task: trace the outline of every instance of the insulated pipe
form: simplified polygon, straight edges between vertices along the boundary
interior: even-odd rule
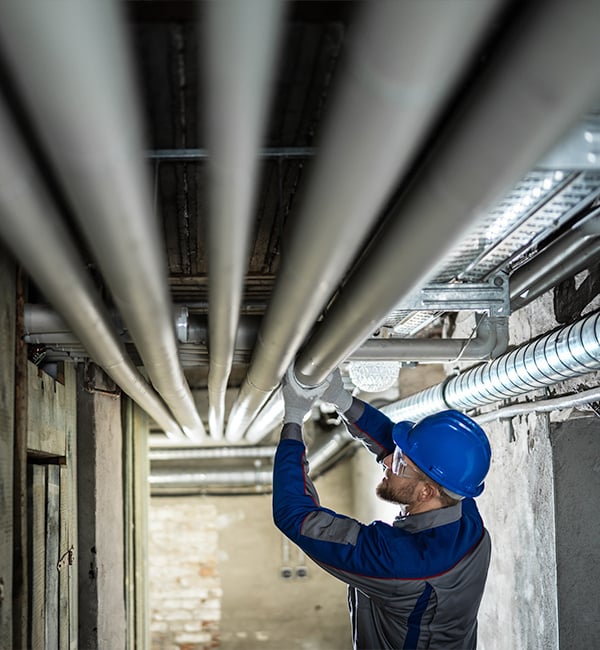
[[[203,446],[195,448],[159,449],[150,450],[149,455],[149,461],[185,461],[235,459],[248,458],[256,459],[261,458],[266,458],[273,459],[276,451],[276,446],[256,446],[252,447],[248,446],[238,447],[229,446],[216,448]]]
[[[508,317],[492,317],[481,319],[477,327],[477,334],[474,338],[462,339],[405,339],[401,338],[379,339],[368,339],[348,357],[353,360],[382,360],[415,361],[422,363],[441,363],[454,362],[460,360],[478,360],[493,357],[504,352],[508,343]]]
[[[208,81],[207,100],[207,133],[210,155],[208,160],[210,212],[208,222],[209,332],[208,340],[210,356],[208,380],[209,409],[208,414],[210,436],[215,439],[222,439],[225,413],[225,397],[232,364],[247,261],[258,177],[259,151],[269,104],[269,87],[276,56],[283,5],[282,0],[221,0],[208,3],[204,34],[207,46],[203,56]]]
[[[385,1],[365,3],[365,14],[354,37],[343,80],[327,120],[300,214],[291,225],[290,244],[282,258],[276,284],[260,330],[251,365],[229,419],[226,435],[231,441],[240,439],[261,407],[275,388],[361,247],[398,179],[403,177],[432,125],[460,79],[503,1],[475,3],[463,0],[434,3]]]
[[[175,489],[212,486],[218,486],[232,488],[239,488],[265,486],[272,486],[272,469],[256,469],[221,470],[175,471],[171,469],[163,470],[153,470],[150,475],[149,481],[152,489],[157,488],[163,489],[168,488]]]
[[[368,339],[350,355],[349,360],[388,360],[411,361],[422,363],[441,363],[460,360],[477,360],[497,356],[505,351],[508,341],[508,319],[504,317],[484,317],[479,321],[476,337],[464,339],[418,339],[404,338]],[[78,345],[78,339],[69,329],[60,316],[44,305],[29,304],[25,305],[25,342],[48,345]],[[178,311],[177,325],[181,343],[206,344],[208,333],[206,318],[193,315],[182,317],[182,311],[180,307]],[[235,352],[250,350],[256,338],[260,317],[242,316],[239,321],[236,335]],[[262,417],[275,392],[247,431],[247,440],[252,441],[251,431]],[[122,340],[129,343],[129,338],[125,335]],[[258,428],[264,423],[260,422]]]
[[[117,307],[127,326],[153,385],[162,396],[185,433],[198,441],[205,436],[204,428],[179,361],[170,303],[166,263],[156,216],[153,212],[150,187],[143,164],[140,117],[133,88],[133,77],[126,51],[126,39],[118,2],[89,0],[21,1],[13,0],[3,4],[0,31],[4,51],[51,162],[74,209],[74,215],[101,270]]]
[[[282,393],[280,389],[276,389],[271,395],[251,424],[246,433],[245,439],[249,444],[254,444],[259,442],[276,427],[282,425],[284,414],[284,402]]]
[[[600,258],[600,250],[598,245],[600,240],[600,209],[595,209],[585,220],[563,235],[510,276],[510,288],[511,308],[515,310],[521,308],[564,280],[571,277]]]
[[[170,466],[166,464],[160,467],[156,465],[151,466],[150,481],[152,488],[160,489],[162,493],[169,490],[200,488],[204,489],[235,488],[249,488],[268,487],[272,486],[272,467],[265,469],[259,466],[250,466],[242,468],[204,469],[190,470],[189,466],[183,467],[177,464],[178,458],[174,459]],[[308,448],[307,456],[311,477],[316,478],[337,455],[345,450],[355,440],[348,432],[345,427],[341,427],[330,434],[322,434],[316,444]],[[274,447],[253,447],[248,451],[265,449],[272,453],[271,459],[275,451]],[[201,454],[203,450],[199,449],[197,453]],[[162,451],[153,453],[166,453]]]
[[[552,398],[515,404],[500,408],[474,417],[473,419],[480,424],[483,424],[498,419],[507,419],[519,415],[526,415],[533,413],[549,412],[569,408],[575,408],[587,405],[600,400],[600,388],[594,388],[573,394],[566,395],[562,395]]]
[[[386,406],[381,410],[394,420],[417,420],[438,411],[450,408],[467,411],[488,404],[514,397],[595,371],[600,370],[600,314],[597,313],[519,347],[487,364],[479,365],[426,390],[407,398]]]
[[[422,173],[396,207],[382,232],[321,322],[296,362],[295,369],[298,380],[309,387],[322,382],[330,371],[376,329],[390,311],[435,276],[438,266],[474,223],[504,191],[522,177],[584,111],[594,104],[600,91],[600,77],[597,67],[588,65],[600,57],[600,41],[597,37],[597,26],[600,22],[600,4],[595,0],[581,0],[575,3],[553,0],[545,3],[542,11],[534,11],[529,7],[484,74],[468,100],[453,119],[452,127],[439,144]]]
[[[29,158],[16,136],[18,129],[8,116],[4,103],[0,104],[0,234],[8,247],[84,346],[92,359],[171,437],[184,437],[178,424],[173,418],[159,396],[141,375],[125,352],[76,246],[54,206]]]

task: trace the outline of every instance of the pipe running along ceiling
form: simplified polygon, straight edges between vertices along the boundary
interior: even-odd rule
[[[507,354],[509,314],[598,260],[597,200],[600,193],[600,72],[588,62],[598,60],[600,7],[592,0],[533,2],[452,0],[442,3],[382,2],[286,2],[270,0],[245,1],[199,2],[61,0],[10,2],[0,8],[0,137],[4,154],[0,167],[0,237],[31,277],[26,338],[44,364],[94,361],[154,419],[156,447],[168,433],[202,448],[270,448],[283,409],[277,386],[291,362],[303,384],[316,385],[338,364],[346,371],[349,363],[393,360],[404,363],[492,360],[489,380],[479,368],[392,407],[409,420],[448,404],[466,410],[539,388],[521,369],[555,362],[538,357],[540,347]],[[247,489],[270,482],[253,456],[234,459],[220,452],[197,471],[180,460],[162,460],[162,488],[212,484]],[[599,351],[589,347],[591,323],[571,328],[586,359],[564,358],[559,334],[543,350],[561,359],[558,371],[543,372],[543,385],[595,369]],[[462,311],[477,312],[477,329],[466,339],[439,338],[441,317]],[[330,445],[315,442],[311,451],[326,468],[349,442],[337,429]],[[506,387],[506,393],[488,387],[488,380]]]

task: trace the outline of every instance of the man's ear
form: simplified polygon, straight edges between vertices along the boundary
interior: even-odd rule
[[[439,492],[435,486],[428,482],[424,482],[419,492],[419,501],[423,502],[428,501],[433,498],[439,497]]]

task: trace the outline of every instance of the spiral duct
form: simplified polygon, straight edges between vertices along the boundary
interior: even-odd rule
[[[384,412],[394,420],[417,420],[445,408],[453,408],[466,411],[502,400],[508,399],[594,371],[600,370],[600,313],[595,313],[573,324],[566,326],[515,349],[489,363],[481,364],[426,390],[384,407]]]

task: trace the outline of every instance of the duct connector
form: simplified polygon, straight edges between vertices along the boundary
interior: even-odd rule
[[[511,400],[521,395],[596,371],[600,369],[600,313],[595,313],[573,324],[566,326],[526,344],[490,362],[476,366],[435,386],[383,407],[382,411],[395,421],[408,420],[417,421],[428,415],[449,408],[468,411],[500,401]]]

